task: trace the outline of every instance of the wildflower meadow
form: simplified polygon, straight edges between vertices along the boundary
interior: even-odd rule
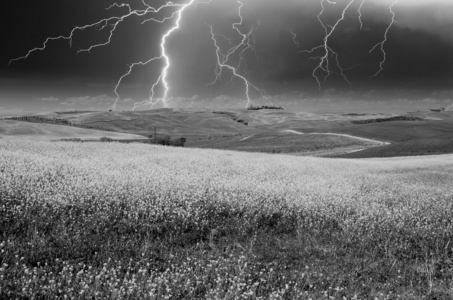
[[[453,155],[353,160],[290,156],[203,149],[179,148],[140,144],[59,142],[6,138],[0,139],[0,299],[375,299],[453,299]]]

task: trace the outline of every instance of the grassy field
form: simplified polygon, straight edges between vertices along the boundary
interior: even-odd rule
[[[332,128],[322,129],[318,130],[321,132],[325,132],[323,131],[347,134],[384,141],[394,143],[405,142],[413,140],[432,138],[439,136],[449,135],[453,137],[452,129],[453,127],[453,120],[432,120],[428,121],[398,121],[378,123],[363,124],[357,125],[353,124],[349,124],[345,126],[336,126],[333,124]]]
[[[96,127],[119,132],[136,134],[148,136],[154,133],[154,127],[159,135],[169,135],[175,137],[184,137],[194,139],[205,138],[209,136],[229,136],[253,131],[245,125],[235,121],[226,115],[216,114],[209,111],[182,111],[170,109],[157,109],[155,110],[142,111],[108,112],[92,112],[71,114],[51,113],[42,115],[43,117],[64,119],[72,123]]]
[[[67,138],[96,139],[103,137],[107,137],[118,140],[135,139],[143,139],[143,136],[127,133],[122,133],[89,129],[65,126],[50,124],[35,123],[9,120],[0,120],[0,137],[5,137],[10,136],[35,139],[39,139],[54,140]]]
[[[199,148],[220,149],[253,152],[293,154],[318,155],[324,155],[328,153],[332,155],[383,145],[382,143],[373,141],[368,141],[346,136],[342,136],[333,134],[301,134],[285,131],[273,131],[271,132],[259,133],[251,135],[222,139],[207,140],[203,142],[198,141],[194,143],[188,143],[188,146],[195,146]]]
[[[380,147],[370,148],[362,151],[346,154],[342,154],[336,157],[351,158],[383,157],[409,156],[442,154],[447,153],[453,153],[453,134],[441,135],[430,138],[416,139],[384,146]]]
[[[453,155],[381,159],[349,160],[248,153],[219,150],[184,149],[136,144],[53,142],[3,138],[0,144],[0,299],[78,298],[83,299],[451,299],[453,295],[453,189]]]
[[[73,112],[41,114],[42,117],[61,118],[73,123],[126,133],[138,134],[146,137],[154,133],[155,126],[158,136],[169,135],[176,138],[183,137],[187,138],[187,146],[192,147],[262,152],[299,153],[306,155],[342,155],[346,152],[361,149],[355,146],[343,146],[347,141],[332,137],[328,138],[318,136],[319,140],[314,140],[314,137],[281,137],[280,132],[286,130],[294,130],[306,133],[329,133],[344,134],[391,143],[390,146],[378,147],[346,156],[349,157],[383,157],[413,155],[423,155],[452,153],[452,147],[449,141],[453,139],[453,112],[441,112],[423,111],[407,113],[402,118],[383,114],[319,114],[303,112],[294,112],[283,110],[261,110],[257,111],[243,110],[220,111],[219,112],[169,109],[130,112]],[[366,123],[375,119],[391,121]],[[242,140],[251,136],[251,140]],[[337,150],[330,151],[338,146]]]

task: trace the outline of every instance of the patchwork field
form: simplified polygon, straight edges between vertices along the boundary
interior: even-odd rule
[[[168,299],[452,299],[453,277],[453,189],[453,155],[397,158],[350,160],[263,154],[220,150],[186,149],[136,144],[35,141],[5,137],[0,142],[0,298]]]

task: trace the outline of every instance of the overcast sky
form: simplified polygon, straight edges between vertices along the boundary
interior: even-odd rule
[[[399,0],[393,7],[395,22],[388,32],[388,39],[384,46],[386,57],[382,72],[374,77],[384,56],[379,47],[370,53],[372,47],[381,41],[392,17],[389,8],[394,0],[365,0],[361,10],[363,27],[360,29],[359,10],[362,0],[356,0],[351,4],[343,20],[329,38],[328,46],[338,54],[338,61],[351,85],[339,74],[341,70],[335,66],[335,56],[330,56],[332,75],[319,87],[313,73],[320,61],[311,57],[324,55],[322,47],[311,54],[302,52],[323,44],[324,30],[317,17],[324,5],[325,10],[320,19],[328,26],[333,26],[350,0],[323,2],[319,0],[243,0],[243,24],[238,27],[244,33],[254,28],[255,51],[244,52],[244,63],[236,70],[255,86],[264,90],[275,104],[295,109],[311,111],[408,111],[431,107],[450,106],[453,102],[453,0]],[[76,32],[71,48],[67,40],[50,41],[45,50],[32,53],[26,60],[16,61],[8,66],[9,60],[26,54],[30,49],[41,47],[47,36],[68,35],[73,26],[83,26],[111,16],[120,16],[128,11],[124,8],[105,9],[115,2],[107,0],[38,0],[11,1],[2,8],[1,22],[3,45],[0,57],[0,112],[4,114],[34,111],[50,111],[96,109],[107,109],[113,104],[115,97],[113,90],[119,78],[128,71],[128,65],[160,55],[161,36],[174,25],[174,19],[161,24],[153,22],[141,23],[145,18],[129,18],[119,24],[109,45],[94,49],[89,53],[76,53],[78,49],[105,42],[109,31],[92,29]],[[247,104],[243,80],[231,79],[231,72],[225,70],[217,83],[209,85],[215,78],[216,54],[210,31],[210,25],[216,34],[219,45],[225,53],[230,44],[238,44],[242,37],[232,29],[232,24],[239,22],[237,0],[214,0],[209,4],[192,5],[185,10],[181,20],[181,28],[168,38],[166,48],[172,64],[168,72],[169,93],[166,102],[170,107],[216,108],[243,107]],[[156,61],[146,66],[135,68],[133,73],[124,79],[118,91],[121,97],[118,109],[130,109],[135,102],[147,99],[150,88],[160,74],[165,61]],[[176,9],[168,9],[152,16],[159,18],[171,15]],[[135,9],[144,9],[140,0],[126,1]],[[237,68],[239,55],[232,55],[230,63]],[[256,104],[260,104],[259,94],[252,91],[251,95]],[[155,8],[165,1],[147,1]],[[156,98],[162,97],[162,88],[156,88]],[[325,75],[319,69],[316,75]]]

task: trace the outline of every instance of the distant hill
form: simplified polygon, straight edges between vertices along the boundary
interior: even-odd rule
[[[94,112],[88,111],[58,112],[36,115],[44,118],[65,120],[71,124],[111,131],[119,133],[134,134],[132,141],[153,135],[155,128],[158,136],[184,137],[187,139],[186,146],[191,147],[226,149],[245,151],[288,153],[316,153],[320,155],[336,155],[329,150],[336,149],[343,153],[372,146],[367,144],[363,145],[355,141],[351,148],[350,139],[330,136],[314,136],[282,135],[281,131],[290,130],[305,133],[333,133],[365,138],[391,143],[391,145],[380,146],[365,150],[341,155],[345,157],[373,157],[403,155],[421,155],[435,153],[453,153],[450,140],[453,140],[453,112],[445,111],[424,111],[412,112],[402,115],[376,114],[321,114],[283,110],[241,110],[203,111],[170,109],[166,108],[146,111],[114,111]],[[59,131],[52,132],[40,129],[40,136],[50,135],[63,136]],[[319,151],[316,150],[316,143],[319,143]],[[34,124],[33,130],[39,130]],[[94,133],[87,133],[87,137]]]
[[[210,148],[254,152],[276,153],[298,155],[302,155],[321,156],[339,154],[382,145],[382,143],[369,140],[358,139],[353,137],[330,134],[300,134],[282,131],[269,131],[271,132],[260,133],[253,135],[242,137],[234,137],[229,139],[225,139],[201,142],[198,143],[197,147],[204,148]]]
[[[143,137],[138,135],[113,132],[107,132],[103,131],[59,125],[26,122],[10,120],[0,120],[0,136],[11,136],[31,138],[52,140],[59,139],[69,138],[92,139],[98,139],[102,137],[108,137],[117,140],[139,139],[143,139]]]
[[[276,112],[249,111],[240,113],[239,117],[247,121],[250,126],[263,131],[268,135],[279,129],[292,129],[305,133],[333,133],[350,135],[391,143],[390,145],[381,146],[341,155],[341,157],[381,157],[415,155],[423,155],[453,153],[453,112],[412,112],[402,116],[355,114],[340,115],[330,114],[291,113],[286,111]],[[258,135],[243,143],[243,145],[238,145],[238,139],[232,139],[228,141],[214,141],[201,146],[208,147],[241,150],[260,136]],[[282,144],[282,148],[286,149],[295,144],[297,139],[301,143],[307,136],[294,136],[285,141],[275,133],[273,137],[268,139],[269,144]],[[305,140],[305,144],[299,144],[301,149],[305,149],[309,145],[314,144]],[[320,149],[328,146],[323,142],[319,140]],[[263,141],[257,141],[255,145],[260,144],[264,147]],[[333,153],[325,153],[330,157]],[[373,121],[380,118],[380,122]]]
[[[347,134],[384,141],[393,143],[398,142],[404,142],[417,139],[422,139],[431,138],[442,135],[450,135],[453,139],[453,119],[448,119],[444,120],[429,120],[421,122],[419,121],[397,121],[377,123],[359,124],[349,124],[341,126],[335,126],[335,123],[331,128],[319,129],[322,132],[330,132]],[[314,130],[308,129],[309,132]],[[298,127],[297,130],[301,130]]]
[[[67,113],[63,114],[51,113],[43,116],[50,118],[55,117],[67,120],[72,123],[110,130],[117,132],[132,133],[148,137],[154,132],[155,127],[159,135],[203,137],[214,135],[234,135],[246,131],[250,131],[245,124],[232,120],[229,116],[222,114],[217,114],[207,111],[182,111],[170,109],[157,109],[159,110],[115,112],[92,112],[72,114]]]
[[[420,139],[412,140],[380,147],[372,148],[357,152],[338,155],[334,157],[349,158],[358,158],[381,157],[411,156],[429,155],[453,153],[453,139],[452,135],[437,136],[439,137]]]

